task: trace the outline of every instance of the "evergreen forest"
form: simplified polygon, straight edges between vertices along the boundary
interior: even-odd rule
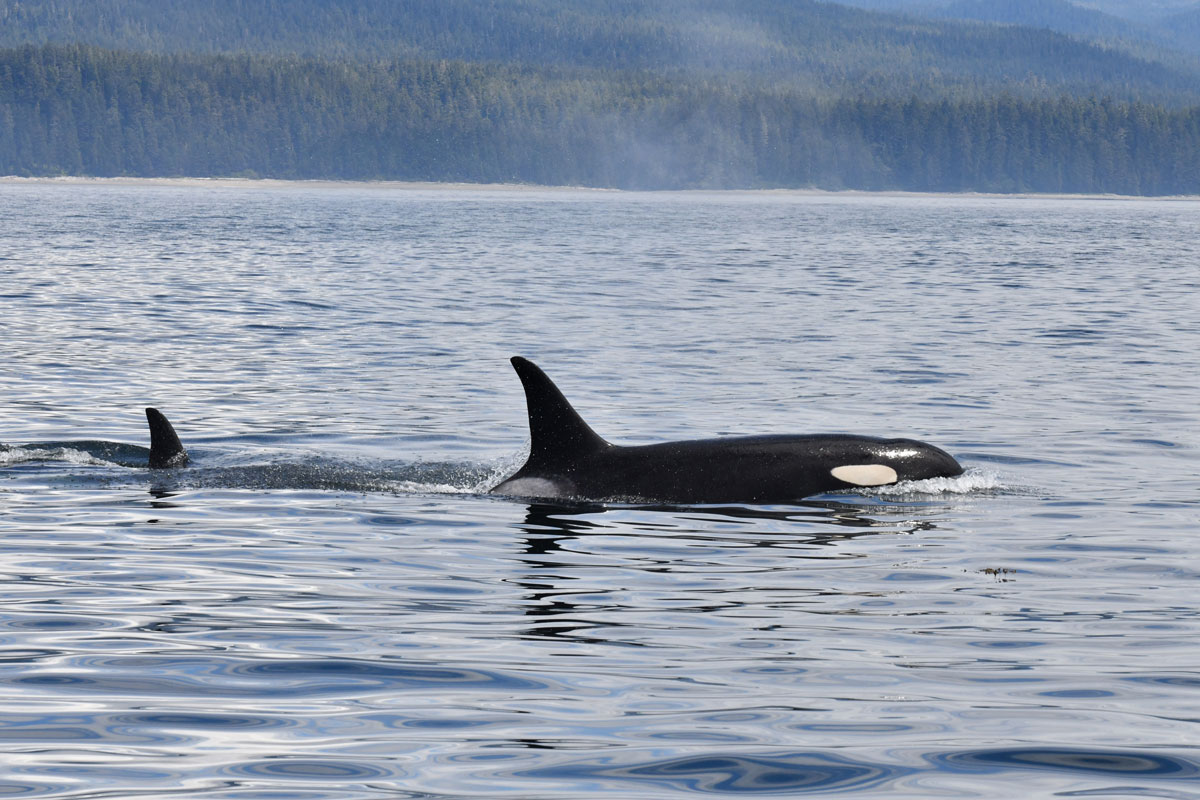
[[[1181,52],[1113,47],[1040,28],[906,17],[805,0],[665,0],[651,5],[631,0],[413,0],[397,4],[374,0],[199,0],[171,13],[147,0],[0,0],[0,175],[193,176],[524,183],[629,188],[799,188],[1174,195],[1200,193],[1200,73]]]

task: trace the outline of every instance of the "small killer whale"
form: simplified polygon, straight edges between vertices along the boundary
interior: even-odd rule
[[[832,434],[726,437],[635,446],[613,445],[595,433],[541,369],[520,356],[510,358],[526,394],[532,450],[526,462],[517,472],[491,489],[491,493],[522,497],[650,501],[684,503],[787,503],[816,494],[845,489],[960,475],[964,470],[952,456],[937,447],[911,439]]]
[[[30,450],[33,454],[60,449],[79,451],[108,462],[130,467],[147,467],[157,469],[182,467],[189,463],[189,456],[171,424],[161,412],[154,408],[146,408],[145,412],[150,431],[150,448],[118,442],[97,440],[83,440],[43,442],[24,445],[18,449]],[[0,452],[11,448],[0,444]]]

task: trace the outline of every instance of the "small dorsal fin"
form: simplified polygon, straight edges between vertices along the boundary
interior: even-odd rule
[[[149,468],[165,468],[185,466],[188,462],[189,457],[178,436],[170,423],[164,415],[155,408],[145,408],[150,430],[151,443],[149,461]]]
[[[609,443],[595,433],[579,415],[552,381],[533,362],[515,355],[510,360],[522,382],[526,394],[531,440],[531,451],[527,464],[532,465],[569,463],[574,457],[610,447]]]

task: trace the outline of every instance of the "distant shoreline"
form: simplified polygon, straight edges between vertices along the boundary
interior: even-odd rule
[[[1199,201],[1200,195],[1146,196],[1142,195],[1045,193],[925,192],[893,190],[871,191],[866,190],[782,189],[709,189],[631,190],[598,187],[542,185],[517,183],[471,183],[455,182],[320,180],[294,180],[269,178],[141,177],[95,177],[77,176],[43,177],[0,176],[0,185],[125,186],[136,187],[268,189],[308,189],[331,190],[378,189],[393,191],[468,191],[498,193],[579,193],[677,195],[764,195],[830,197],[929,197],[1007,199],[1176,201]]]

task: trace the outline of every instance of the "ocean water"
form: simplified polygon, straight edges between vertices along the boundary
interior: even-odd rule
[[[0,796],[50,798],[678,798],[716,796],[907,798],[1112,797],[1200,798],[1200,268],[1195,261],[1200,201],[725,193],[633,194],[608,192],[260,184],[7,181],[0,195]],[[519,465],[529,445],[523,397],[507,358],[517,353],[539,362],[599,433],[622,444],[741,434],[837,431],[924,439],[951,451],[968,469],[960,478],[814,497],[779,506],[529,503],[485,492]],[[194,457],[185,470],[146,470],[144,406],[166,412]]]

